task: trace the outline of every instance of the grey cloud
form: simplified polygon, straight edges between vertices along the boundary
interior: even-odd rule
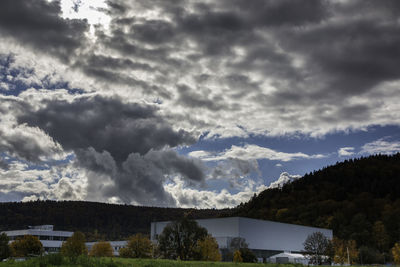
[[[159,20],[148,20],[141,23],[136,24],[132,25],[130,30],[132,35],[135,40],[139,40],[146,43],[157,44],[164,44],[174,38],[176,31],[171,23],[165,21]]]
[[[186,85],[182,84],[177,86],[179,95],[178,102],[183,105],[191,107],[206,108],[210,110],[216,111],[221,109],[226,108],[226,106],[223,102],[223,98],[221,97],[215,97],[210,99],[206,96],[200,95],[200,94],[196,92],[190,87]],[[201,92],[203,90],[197,90]]]
[[[43,0],[34,0],[30,1],[16,0],[4,0],[0,2],[0,32],[16,39],[46,53],[50,53],[57,56],[63,60],[67,61],[75,51],[84,43],[86,38],[84,34],[88,29],[88,23],[84,20],[76,20],[62,19],[60,16],[61,12],[60,3],[57,1],[50,2]]]
[[[92,147],[97,151],[108,151],[117,162],[121,162],[125,160],[129,154],[135,152],[143,155],[151,149],[160,149],[166,146],[174,147],[180,145],[193,143],[195,140],[189,133],[182,130],[174,131],[169,124],[162,119],[157,113],[155,108],[151,106],[146,106],[134,103],[123,103],[119,98],[106,98],[99,96],[92,97],[81,97],[70,103],[66,101],[48,101],[45,107],[36,111],[28,111],[24,114],[18,117],[18,121],[33,127],[38,127],[42,129],[62,145],[65,149],[69,150],[84,149]]]
[[[234,158],[230,158],[226,160],[219,162],[217,166],[213,168],[209,176],[210,178],[217,179],[223,179],[223,180],[227,179],[229,183],[232,188],[236,188],[241,186],[248,181],[241,178],[247,177],[253,174],[261,175],[258,164],[257,160],[245,160]]]
[[[249,2],[245,0],[237,0],[231,1],[224,1],[225,6],[232,6],[236,11],[241,13],[245,16],[249,23],[251,23],[257,26],[283,26],[281,25],[297,26],[312,23],[318,23],[329,16],[329,1],[319,0],[301,0],[297,1],[283,0],[268,0],[270,1],[258,0]]]

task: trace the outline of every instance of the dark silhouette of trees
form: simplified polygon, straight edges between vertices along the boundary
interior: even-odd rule
[[[11,256],[11,252],[8,242],[9,244],[9,239],[7,235],[5,233],[1,233],[3,234],[0,234],[0,262],[4,259],[6,259]]]
[[[158,239],[158,247],[159,251],[164,258],[176,259],[185,260],[196,259],[200,258],[198,252],[197,245],[198,241],[203,240],[209,235],[206,229],[198,225],[196,221],[189,219],[185,216],[178,220],[170,223],[165,227],[163,231],[160,235]]]

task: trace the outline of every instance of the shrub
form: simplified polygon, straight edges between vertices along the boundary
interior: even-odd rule
[[[42,255],[43,251],[43,247],[41,242],[39,241],[38,237],[30,235],[26,235],[21,238],[19,238],[13,242],[12,242],[10,246],[12,253],[13,256],[16,257],[37,256]]]
[[[99,257],[112,257],[113,255],[113,249],[110,243],[108,242],[98,242],[94,244],[89,254],[90,256]]]

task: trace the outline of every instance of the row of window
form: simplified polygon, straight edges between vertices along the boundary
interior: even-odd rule
[[[47,240],[62,241],[66,241],[68,237],[60,236],[41,236],[33,235],[37,237],[38,237],[39,240]],[[10,240],[15,240],[19,237],[23,237],[21,236],[9,236]]]

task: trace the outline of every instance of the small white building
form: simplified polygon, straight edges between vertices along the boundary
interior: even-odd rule
[[[283,264],[290,263],[299,263],[305,265],[306,265],[310,262],[309,261],[306,256],[303,255],[298,253],[283,252],[272,256],[267,259],[267,262],[272,263],[285,263]]]
[[[26,235],[30,235],[38,237],[43,246],[44,250],[49,253],[54,252],[58,252],[61,247],[63,242],[67,240],[71,235],[72,237],[73,232],[67,231],[54,231],[53,225],[40,225],[38,226],[29,226],[28,229],[20,230],[6,231],[0,232],[6,234],[10,239],[10,243],[17,239],[18,237],[22,237]]]
[[[227,249],[232,239],[237,237],[244,238],[249,247],[255,254],[258,259],[264,261],[271,256],[287,251],[300,255],[304,248],[303,243],[309,235],[315,232],[322,232],[327,238],[332,239],[333,235],[332,230],[320,228],[263,220],[240,217],[228,217],[226,218],[200,219],[196,220],[199,225],[207,229],[208,233],[212,235],[218,243],[221,252]],[[157,238],[162,232],[164,228],[170,221],[156,222],[151,223],[151,240],[157,243]]]

